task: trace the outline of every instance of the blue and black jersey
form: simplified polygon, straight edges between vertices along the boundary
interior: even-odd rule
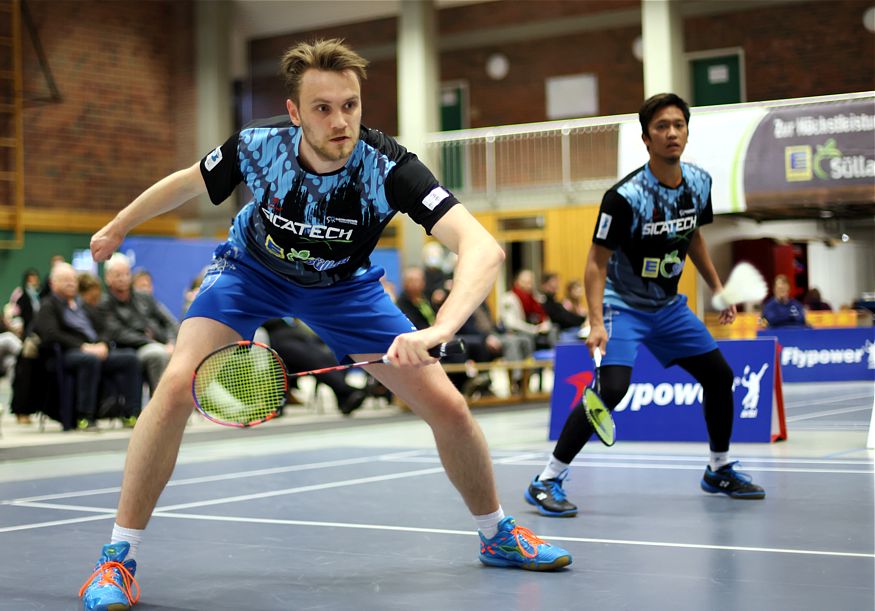
[[[211,200],[215,205],[225,200],[239,183],[244,182],[254,198],[235,217],[229,240],[243,247],[268,268],[302,286],[326,286],[360,273],[369,267],[369,258],[383,230],[397,211],[404,212],[428,231],[458,200],[443,187],[416,156],[381,132],[361,126],[360,138],[344,168],[329,174],[313,174],[300,166],[298,154],[302,130],[292,124],[287,115],[252,123],[202,158],[200,168]]]
[[[670,188],[660,183],[646,165],[631,173],[607,191],[603,198],[593,239],[594,243],[614,251],[609,261],[605,294],[605,304],[625,305],[649,311],[653,311],[671,303],[677,294],[677,285],[684,266],[691,238],[698,227],[712,222],[711,177],[706,171],[694,165],[681,162],[683,181],[678,188]]]

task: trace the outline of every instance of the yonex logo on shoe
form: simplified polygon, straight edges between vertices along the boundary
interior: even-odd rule
[[[536,498],[543,501],[544,499],[548,498],[548,495],[546,493],[542,492],[540,492],[540,493],[536,495]]]
[[[728,480],[724,480],[720,482],[719,486],[723,488],[726,488],[730,486],[731,484],[732,483]]]

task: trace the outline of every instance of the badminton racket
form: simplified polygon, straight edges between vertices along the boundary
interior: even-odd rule
[[[218,424],[235,427],[249,427],[257,425],[276,417],[285,404],[289,385],[288,378],[320,374],[376,364],[389,364],[388,355],[376,359],[288,374],[280,356],[266,344],[250,341],[239,341],[219,348],[205,357],[195,370],[192,383],[192,392],[196,407],[207,419]],[[464,343],[457,339],[429,349],[429,355],[438,358],[464,352]]]
[[[609,447],[615,444],[616,427],[610,411],[605,405],[599,394],[600,386],[600,369],[602,357],[601,350],[597,346],[592,354],[595,366],[595,374],[592,385],[585,388],[582,400],[582,404],[586,418],[603,444]]]
[[[754,266],[746,262],[742,262],[735,266],[731,272],[721,292],[714,295],[712,299],[712,306],[719,311],[724,310],[735,304],[745,302],[758,302],[765,298],[768,292],[768,287],[762,276]]]

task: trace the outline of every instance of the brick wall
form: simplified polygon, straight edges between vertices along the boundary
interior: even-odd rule
[[[688,18],[685,23],[685,46],[689,52],[740,46],[744,51],[748,101],[875,90],[875,36],[862,27],[862,13],[872,4],[867,0],[815,0],[715,16]],[[441,55],[441,80],[465,79],[470,86],[470,127],[546,121],[545,78],[590,71],[599,78],[599,115],[636,113],[643,96],[643,66],[632,55],[631,46],[641,27],[635,26],[446,52]],[[443,36],[487,31],[491,28],[518,25],[605,12],[624,11],[640,7],[640,0],[530,2],[502,0],[494,2],[449,8],[439,11],[439,31]],[[374,22],[290,34],[254,42],[250,46],[252,64],[276,62],[282,50],[297,41],[318,36],[341,36],[360,49],[395,45],[396,19],[384,19]],[[364,122],[389,133],[397,133],[396,61],[384,58],[371,66],[364,92]],[[258,79],[254,90],[255,108],[283,108],[281,87],[267,85],[270,77]],[[510,58],[510,74],[501,81],[491,81],[485,74],[486,57],[499,50]]]
[[[160,1],[142,2],[51,1],[29,0],[29,7],[50,67],[63,99],[58,103],[30,103],[25,110],[26,205],[32,209],[118,210],[158,179],[184,164],[194,163],[197,154],[193,149],[194,131],[193,14],[191,2]],[[25,98],[44,97],[48,92],[29,37],[25,32],[24,49]]]

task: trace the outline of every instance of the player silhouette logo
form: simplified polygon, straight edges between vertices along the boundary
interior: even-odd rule
[[[748,390],[742,400],[742,410],[740,416],[742,418],[756,418],[758,414],[758,408],[762,378],[769,365],[768,363],[764,363],[758,372],[754,372],[749,365],[746,365],[742,377],[734,377],[733,388],[733,393],[739,384]]]

